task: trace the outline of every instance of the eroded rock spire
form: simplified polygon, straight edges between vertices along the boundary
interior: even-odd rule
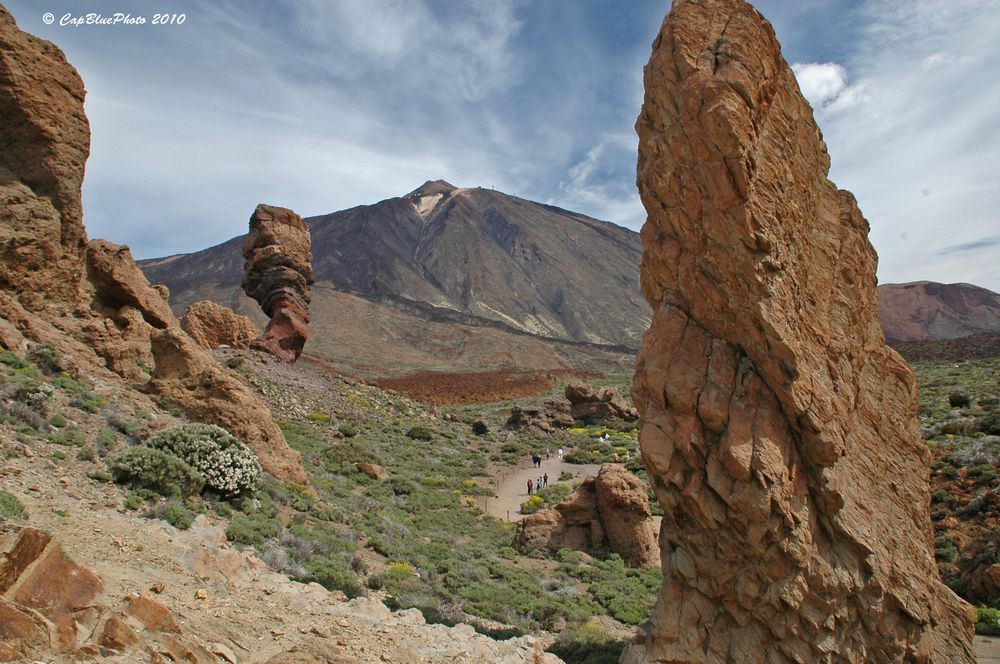
[[[665,580],[651,619],[622,662],[974,662],[970,608],[940,582],[934,560],[929,512],[928,456],[919,432],[915,381],[906,363],[886,345],[878,324],[874,251],[867,238],[869,228],[852,195],[827,180],[830,157],[769,23],[744,0],[676,0],[655,42],[645,74],[645,102],[636,126],[639,137],[638,187],[649,218],[643,228],[642,285],[655,313],[639,357],[632,393],[643,417],[641,448],[650,479],[666,513],[660,538]]]

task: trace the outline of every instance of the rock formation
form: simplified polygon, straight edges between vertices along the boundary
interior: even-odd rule
[[[970,609],[940,582],[934,561],[929,514],[928,455],[919,435],[915,381],[907,365],[885,344],[877,316],[875,253],[867,239],[868,225],[849,192],[839,191],[827,178],[830,157],[768,21],[743,0],[676,0],[656,40],[645,74],[645,102],[636,126],[639,137],[638,187],[649,218],[643,228],[642,285],[655,314],[637,363],[633,394],[642,416],[641,450],[653,487],[666,512],[660,538],[665,580],[651,618],[622,662],[974,662]]]
[[[84,167],[89,151],[89,127],[83,110],[84,88],[79,76],[55,45],[21,32],[8,12],[0,6],[0,124],[0,300],[0,344],[21,352],[32,342],[52,345],[69,373],[90,375],[104,380],[149,381],[147,387],[180,405],[189,415],[225,426],[253,447],[265,469],[282,479],[308,482],[297,453],[290,449],[271,419],[268,407],[245,385],[198,348],[184,332],[166,302],[166,289],[151,286],[133,261],[128,248],[100,240],[87,241],[82,218],[81,189]]]
[[[240,349],[249,348],[251,342],[260,336],[260,332],[249,318],[235,313],[231,309],[207,300],[202,300],[189,305],[180,322],[182,329],[197,343],[204,348],[213,349],[223,346]]]
[[[614,388],[607,387],[596,393],[589,385],[582,383],[569,383],[565,389],[565,397],[571,403],[570,413],[573,420],[580,420],[588,424],[604,424],[610,419],[619,419],[632,422],[638,418],[638,414]]]
[[[510,430],[521,430],[531,428],[547,433],[552,433],[558,428],[565,429],[574,426],[574,420],[570,413],[569,403],[561,401],[546,401],[543,406],[524,406],[514,405],[504,427]]]
[[[250,220],[250,230],[243,244],[245,274],[243,288],[247,295],[256,300],[271,319],[262,336],[252,342],[251,347],[271,353],[286,362],[294,363],[301,354],[308,336],[310,286],[314,279],[312,264],[311,238],[309,228],[299,216],[288,209],[259,204]]]
[[[587,552],[606,551],[618,553],[629,566],[647,568],[658,565],[660,561],[655,521],[651,516],[646,486],[642,481],[619,464],[604,464],[596,477],[588,477],[562,502],[554,507],[527,516],[520,522],[515,539],[515,546],[523,550],[544,548],[554,552],[563,547]]]

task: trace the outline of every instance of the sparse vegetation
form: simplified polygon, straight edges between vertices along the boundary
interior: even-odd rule
[[[0,518],[9,519],[22,519],[27,518],[26,511],[23,505],[16,496],[9,492],[4,490],[0,490]]]

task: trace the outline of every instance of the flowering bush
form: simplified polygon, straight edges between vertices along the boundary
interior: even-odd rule
[[[204,478],[206,486],[228,496],[255,492],[260,485],[262,478],[262,470],[256,455],[247,446],[221,427],[200,423],[190,423],[159,432],[146,441],[146,445],[175,455],[199,472]]]
[[[173,455],[161,450],[138,446],[128,449],[111,461],[110,466],[114,479],[120,483],[129,484],[154,491],[168,496],[176,492],[180,495],[194,495],[200,493],[204,485],[204,481],[201,475],[187,463]]]

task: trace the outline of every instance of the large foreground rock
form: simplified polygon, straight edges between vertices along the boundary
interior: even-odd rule
[[[308,337],[310,286],[314,280],[312,264],[311,238],[309,228],[299,215],[288,209],[260,204],[251,217],[249,233],[244,241],[245,276],[243,288],[247,295],[256,300],[271,319],[261,337],[252,342],[251,347],[268,352],[289,363],[295,362],[301,354]]]
[[[643,229],[642,285],[655,313],[638,361],[633,393],[642,416],[641,449],[652,483],[666,513],[660,538],[665,580],[651,619],[622,662],[974,662],[970,609],[940,582],[934,562],[929,513],[927,452],[920,439],[914,377],[900,357],[885,345],[877,317],[875,254],[867,239],[868,225],[849,192],[839,191],[827,178],[830,157],[769,24],[743,0],[676,0],[657,38],[645,74],[646,98],[637,126],[639,137],[638,185],[649,218]]]
[[[562,502],[551,508],[525,517],[519,524],[514,544],[522,550],[547,549],[553,552],[566,548],[589,552],[615,552],[631,567],[650,568],[660,563],[655,522],[651,515],[646,486],[642,481],[619,464],[604,464],[596,477],[588,477]]]
[[[84,88],[79,76],[55,45],[21,32],[10,14],[0,6],[0,165],[0,344],[23,353],[31,343],[46,343],[55,350],[63,369],[75,375],[134,383],[149,381],[147,388],[181,406],[189,416],[225,426],[253,447],[265,469],[281,478],[306,484],[307,478],[297,453],[291,449],[271,419],[269,408],[234,374],[223,369],[185,334],[165,301],[166,290],[150,285],[134,262],[128,249],[99,239],[88,242],[82,219],[81,190],[84,167],[89,151],[89,128],[83,108]]]

